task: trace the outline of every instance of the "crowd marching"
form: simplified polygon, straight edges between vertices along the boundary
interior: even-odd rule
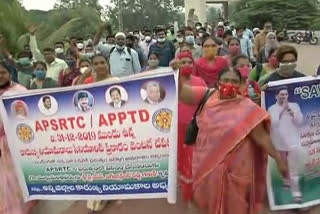
[[[119,32],[114,35],[107,35],[104,39],[103,24],[99,25],[96,35],[92,38],[70,37],[68,45],[59,40],[52,46],[39,50],[37,42],[37,30],[35,26],[29,26],[30,39],[22,52],[13,54],[6,47],[6,38],[0,33],[0,50],[3,57],[0,63],[0,83],[1,95],[28,90],[62,87],[84,84],[113,79],[118,79],[143,72],[154,71],[161,67],[170,67],[179,73],[178,141],[178,167],[180,184],[184,200],[189,203],[194,203],[208,214],[253,214],[258,212],[264,202],[267,154],[275,159],[279,170],[284,177],[290,176],[287,164],[276,151],[270,139],[270,118],[267,112],[260,107],[261,90],[266,90],[268,82],[305,76],[296,70],[298,55],[297,50],[290,45],[280,44],[270,22],[266,22],[261,30],[257,27],[252,31],[244,26],[229,26],[229,22],[219,22],[217,26],[212,26],[195,23],[179,29],[178,22],[168,26],[157,26],[153,29],[144,28],[140,30],[136,29],[131,32]],[[25,214],[30,213],[36,202],[23,203],[8,147],[5,133],[1,124],[1,154],[0,177],[2,192],[7,204],[8,214]],[[199,129],[196,142],[191,145],[185,145],[186,130],[195,113]],[[88,208],[94,211],[101,210],[107,201],[88,201]],[[301,196],[297,195],[294,200],[301,201]]]

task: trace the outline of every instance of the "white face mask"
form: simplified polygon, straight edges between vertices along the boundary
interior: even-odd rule
[[[81,68],[80,69],[80,73],[83,74],[87,69],[88,71],[88,67],[83,67]]]
[[[158,40],[157,41],[161,43],[166,41],[166,38],[158,38]]]
[[[189,45],[194,45],[195,41],[195,40],[194,36],[186,36],[186,43]]]
[[[145,39],[147,42],[151,41],[152,40],[151,36],[146,36]]]
[[[203,33],[199,33],[199,37],[203,38],[201,37],[203,37]]]
[[[297,63],[280,63],[278,73],[283,76],[288,77],[292,76],[297,66]]]
[[[77,43],[77,47],[80,51],[81,50],[84,48],[84,44],[82,43]]]
[[[196,26],[196,28],[198,31],[201,27],[202,26]]]
[[[65,51],[61,48],[56,48],[55,51],[56,54],[60,54],[64,52]]]
[[[176,40],[180,43],[182,43],[184,40],[184,38],[176,38]]]

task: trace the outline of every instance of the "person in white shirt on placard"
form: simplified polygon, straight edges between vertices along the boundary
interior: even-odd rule
[[[145,102],[152,105],[156,105],[160,103],[162,101],[161,94],[160,84],[156,82],[149,82],[146,87],[147,97],[146,96]]]
[[[288,87],[282,87],[277,90],[276,94],[276,98],[277,102],[268,109],[271,116],[271,134],[272,142],[277,150],[279,151],[282,159],[287,162],[289,170],[288,176],[284,178],[284,190],[289,190],[290,189],[294,198],[295,203],[302,203],[302,194],[299,185],[299,171],[298,164],[299,156],[300,134],[299,127],[303,121],[303,116],[300,108],[297,103],[292,103],[288,102]]]

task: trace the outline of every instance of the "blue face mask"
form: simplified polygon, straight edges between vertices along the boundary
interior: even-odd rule
[[[40,80],[44,80],[46,76],[46,71],[42,70],[36,70],[35,73],[35,77]]]
[[[71,68],[75,67],[76,63],[76,61],[74,60],[65,60],[66,64]]]
[[[31,59],[27,57],[23,57],[23,58],[18,59],[19,64],[21,64],[23,66],[27,66],[31,65]]]

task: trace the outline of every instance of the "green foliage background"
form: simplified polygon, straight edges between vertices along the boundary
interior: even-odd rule
[[[183,8],[184,0],[111,0],[111,4],[104,7],[100,6],[97,0],[57,0],[53,10],[47,11],[37,11],[39,10],[26,11],[21,5],[21,0],[0,0],[0,32],[6,37],[8,49],[15,53],[22,49],[24,45],[28,43],[27,26],[34,23],[37,27],[37,36],[40,48],[42,48],[53,45],[57,41],[63,41],[72,36],[83,36],[85,40],[89,37],[93,37],[98,27],[98,23],[102,20],[111,26],[114,32],[118,30],[118,10],[121,5],[122,9],[124,30],[142,29],[145,25],[150,28],[160,24],[165,25],[178,20],[181,27],[184,23],[184,17]],[[256,27],[262,27],[265,21],[272,21],[276,29],[280,30],[286,28],[292,30],[320,30],[320,17],[319,0],[241,0],[231,4],[229,10],[231,14],[230,20],[239,25],[245,25],[251,28]],[[208,19],[209,23],[216,23],[216,20],[220,14],[214,7],[208,10]]]

